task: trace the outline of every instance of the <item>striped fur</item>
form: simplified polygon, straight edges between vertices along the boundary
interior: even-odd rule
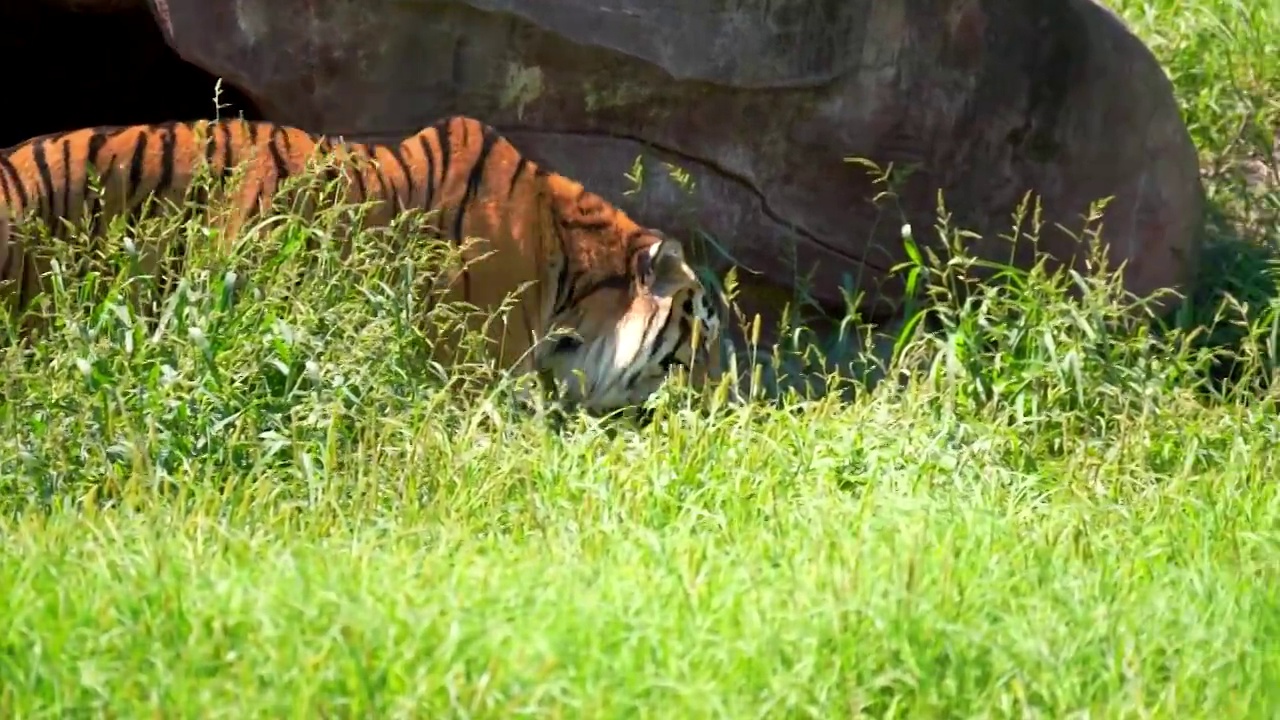
[[[435,223],[453,240],[483,238],[469,255],[493,254],[462,269],[450,292],[482,309],[495,309],[509,293],[530,282],[504,327],[493,331],[503,365],[564,383],[569,400],[597,413],[640,403],[656,390],[672,365],[691,366],[695,384],[718,376],[721,308],[692,273],[679,242],[642,225],[576,181],[538,166],[489,126],[474,119],[454,115],[394,144],[343,142],[274,123],[232,120],[84,129],[34,138],[0,154],[0,277],[12,309],[26,308],[41,288],[44,263],[10,230],[37,217],[54,229],[63,218],[77,224],[91,218],[97,228],[115,215],[134,211],[148,195],[181,203],[202,164],[220,178],[239,166],[243,183],[224,237],[233,239],[242,225],[267,207],[280,181],[303,172],[317,155],[338,160],[334,167],[350,202],[374,201],[364,222],[384,225],[406,207],[440,212]],[[702,342],[694,349],[691,337],[694,320],[702,321]],[[574,337],[540,341],[556,328],[571,330]],[[90,168],[99,175],[100,195],[89,190]]]

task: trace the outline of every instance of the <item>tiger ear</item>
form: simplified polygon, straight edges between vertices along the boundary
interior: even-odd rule
[[[692,270],[685,261],[682,244],[677,240],[668,238],[663,239],[638,252],[635,261],[635,277],[641,290],[653,296],[669,296],[688,286],[696,285],[698,281]]]

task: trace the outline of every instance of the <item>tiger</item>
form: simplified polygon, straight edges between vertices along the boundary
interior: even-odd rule
[[[92,234],[116,215],[134,212],[149,197],[181,204],[202,164],[218,179],[238,170],[242,177],[220,253],[246,221],[264,212],[281,182],[306,171],[308,160],[325,159],[350,201],[368,204],[364,223],[384,225],[410,207],[433,213],[444,235],[455,243],[481,238],[446,293],[481,310],[496,310],[510,293],[529,283],[516,299],[506,323],[492,323],[488,339],[499,347],[497,358],[504,368],[535,375],[566,403],[599,414],[641,405],[657,391],[675,366],[683,368],[695,388],[720,381],[720,334],[725,311],[721,298],[697,277],[680,240],[640,223],[577,181],[530,159],[490,125],[471,117],[453,114],[428,125],[398,142],[357,142],[266,121],[223,119],[78,129],[36,137],[0,152],[0,285],[12,311],[25,309],[42,289],[48,264],[12,230],[37,219],[52,231],[56,226],[89,227]]]

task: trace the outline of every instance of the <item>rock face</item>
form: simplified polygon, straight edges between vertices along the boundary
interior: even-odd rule
[[[808,277],[812,297],[832,311],[843,310],[842,285],[862,288],[868,316],[891,314],[904,289],[889,269],[906,259],[899,233],[904,217],[921,231],[933,226],[939,189],[956,224],[990,236],[976,245],[980,254],[1008,261],[1011,212],[1029,190],[1042,196],[1046,231],[1040,247],[1068,263],[1078,244],[1052,224],[1078,229],[1090,202],[1113,195],[1103,231],[1115,261],[1128,261],[1126,283],[1135,293],[1185,285],[1194,269],[1201,203],[1197,158],[1161,68],[1117,17],[1089,0],[436,0],[149,0],[172,46],[182,57],[244,90],[269,118],[329,133],[388,136],[405,134],[443,115],[461,111],[503,129],[527,154],[581,180],[646,223],[681,232],[700,225],[739,263],[747,308],[774,311],[800,278]],[[916,168],[892,206],[874,205],[872,177],[851,156]],[[647,156],[642,193],[629,195],[626,174],[639,154]],[[676,163],[697,183],[692,197],[682,191],[660,162]],[[1019,247],[1016,257],[1025,263],[1031,248]]]

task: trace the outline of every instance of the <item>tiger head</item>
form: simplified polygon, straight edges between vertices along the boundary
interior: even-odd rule
[[[554,340],[541,366],[561,387],[570,402],[596,414],[641,405],[660,388],[674,366],[683,367],[694,387],[717,382],[721,375],[720,339],[724,314],[717,297],[704,286],[686,260],[681,243],[655,230],[646,230],[629,244],[626,275],[597,282],[591,292],[582,299],[573,318],[564,318],[572,333]],[[695,324],[699,327],[695,344]]]

